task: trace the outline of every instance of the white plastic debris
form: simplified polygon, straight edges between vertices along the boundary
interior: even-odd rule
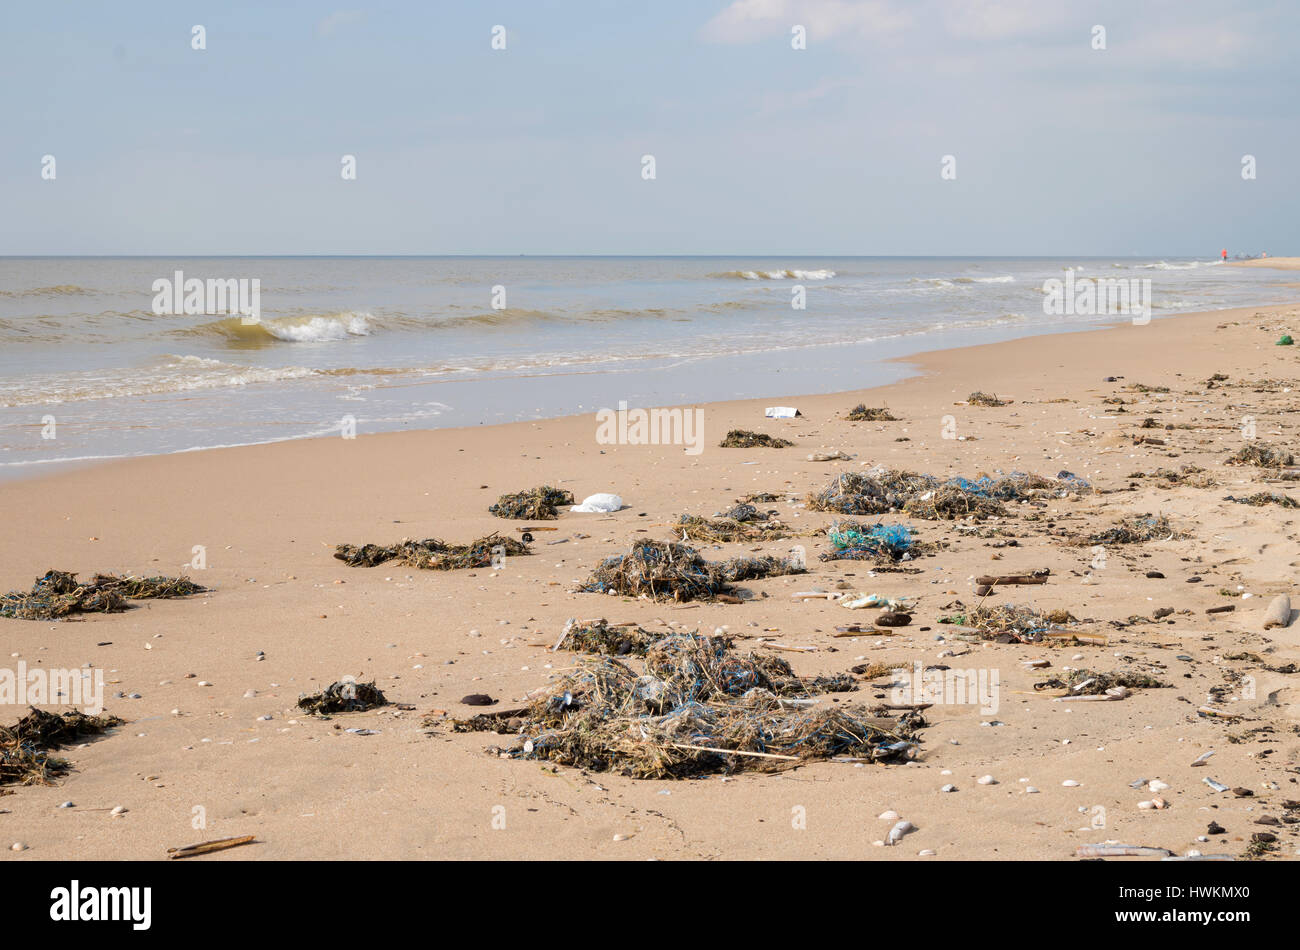
[[[570,510],[574,512],[614,512],[620,510],[623,506],[623,502],[620,496],[610,493],[598,493],[586,497],[581,504],[572,506]]]
[[[769,407],[765,409],[765,417],[770,418],[794,418],[800,414],[798,408],[788,407]]]

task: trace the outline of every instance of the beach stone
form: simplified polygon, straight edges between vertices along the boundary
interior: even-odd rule
[[[113,808],[110,812],[110,816],[120,816],[124,814],[128,811],[124,806],[118,805]]]
[[[70,808],[75,807],[73,801],[66,801],[57,806],[59,808]]]
[[[10,851],[20,852],[28,849],[28,845],[23,842],[14,842],[10,847]]]
[[[1039,789],[1031,785],[1026,787],[1025,792],[1027,794],[1035,794],[1039,793]]]
[[[940,791],[944,793],[951,793],[957,791],[957,786],[951,784],[947,784],[941,787]]]
[[[977,779],[977,783],[981,785],[991,785],[998,784],[996,779],[991,775],[984,775]]]
[[[1081,783],[1075,780],[1066,780],[1061,783],[1065,787],[1078,787]]]

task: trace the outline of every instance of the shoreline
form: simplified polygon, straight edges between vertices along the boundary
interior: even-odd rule
[[[107,709],[130,724],[66,753],[75,769],[51,787],[25,786],[1,800],[0,834],[31,848],[3,859],[155,858],[186,841],[256,833],[259,845],[214,855],[209,860],[416,857],[726,858],[919,859],[1073,859],[1077,845],[1107,840],[1241,854],[1260,814],[1278,814],[1300,746],[1287,730],[1300,712],[1300,692],[1281,668],[1300,657],[1300,626],[1262,632],[1258,615],[1273,594],[1287,592],[1300,551],[1290,510],[1228,503],[1223,496],[1294,489],[1257,468],[1224,466],[1247,416],[1263,444],[1295,447],[1296,348],[1273,345],[1300,314],[1300,303],[1215,311],[981,344],[903,357],[918,373],[896,382],[844,392],[680,405],[704,411],[704,452],[688,456],[681,445],[598,445],[592,413],[494,425],[315,439],[117,460],[0,483],[12,543],[0,550],[0,590],[24,588],[47,569],[193,575],[212,592],[64,624],[0,619],[0,647],[11,663],[106,671]],[[604,617],[653,629],[726,630],[743,650],[778,649],[800,675],[843,673],[858,663],[939,664],[998,672],[1002,688],[995,714],[957,703],[928,711],[920,758],[906,765],[807,764],[793,771],[686,780],[640,780],[484,754],[509,737],[453,732],[446,720],[475,713],[458,698],[486,691],[506,708],[575,662],[548,650],[569,617]],[[975,527],[889,514],[934,548],[913,574],[872,571],[868,562],[817,559],[831,515],[802,508],[805,493],[875,464],[944,476],[1015,470],[1052,476],[1065,469],[1092,482],[1093,493],[1013,508],[1007,517]],[[807,545],[809,574],[751,581],[745,603],[666,603],[572,592],[596,564],[638,538],[669,540],[678,514],[711,515],[753,490],[775,492],[774,510],[804,534],[798,541],[696,545],[709,560]],[[556,529],[500,570],[420,571],[396,565],[351,569],[332,557],[335,544],[433,537],[457,543],[519,527],[486,512],[498,495],[545,484],[587,494],[616,491],[628,507],[615,514],[560,513]],[[1003,590],[995,602],[1067,610],[1107,645],[941,641],[940,618],[973,603],[973,576],[1049,568],[1048,584]],[[1062,704],[1034,685],[1071,667],[1108,671],[1129,663],[1156,670],[1170,688],[1143,689],[1121,702]],[[842,588],[918,599],[913,626],[836,638],[835,626],[872,619],[829,602],[794,602],[792,592]],[[297,698],[347,676],[378,682],[392,702],[412,705],[315,720],[294,709]],[[1082,538],[1142,511],[1163,513],[1183,536],[1109,548],[1102,568]],[[718,449],[727,428],[749,428],[795,440],[790,449]],[[903,848],[878,848],[890,809],[918,826]],[[1152,471],[1204,466],[1216,487],[1159,483]],[[888,406],[900,422],[847,423],[842,416],[855,402]],[[1167,810],[1139,809],[1138,777],[1168,782]],[[1215,687],[1227,686],[1217,703],[1241,719],[1214,721],[1194,715]],[[866,679],[842,701],[868,704],[888,691]],[[1217,797],[1200,781],[1206,774],[1253,797]],[[994,409],[964,404],[975,389],[1013,401]],[[789,404],[804,412],[795,420],[765,420],[762,407]],[[1201,843],[1209,807],[1230,836]],[[853,460],[813,463],[807,454],[840,449]],[[1131,622],[1165,605],[1177,612],[1163,621]],[[1209,769],[1189,765],[1208,748],[1218,752]],[[790,830],[794,806],[806,809],[806,829]],[[508,831],[493,830],[493,807],[505,808]],[[1296,847],[1289,826],[1276,830],[1288,856]],[[207,815],[203,832],[191,826],[196,805]],[[91,809],[127,807],[115,820]],[[0,705],[5,724],[24,711]],[[1234,743],[1226,735],[1269,726]]]
[[[636,408],[691,408],[777,400],[807,400],[849,396],[901,383],[930,373],[928,364],[946,365],[944,355],[1012,344],[1020,341],[1113,331],[1130,323],[1126,319],[1074,328],[1048,328],[984,342],[964,343],[870,358],[867,362],[897,368],[897,375],[874,386],[779,395],[772,394],[681,402],[646,402]],[[159,453],[110,455],[48,460],[22,460],[0,466],[0,485],[36,480],[115,463],[143,459],[172,457],[190,454],[238,450],[319,440],[328,442],[340,437],[313,432],[295,436],[209,446],[195,446]],[[371,433],[358,432],[358,439],[407,432],[439,432],[470,431],[491,427],[534,424],[594,415],[595,408],[525,419],[417,429],[386,429]],[[1152,318],[1151,323],[1235,312],[1247,309],[1284,308],[1292,305],[1273,303],[1248,307],[1172,314]],[[708,357],[703,362],[744,364],[756,360],[756,354],[737,354],[732,356]],[[535,377],[505,377],[506,383],[529,378],[540,378],[558,381],[585,377],[585,373],[558,373]],[[848,344],[868,352],[876,348],[889,349],[896,341],[893,337],[859,344]],[[1280,269],[1300,269],[1300,258],[1275,258]],[[464,381],[446,380],[421,384],[435,391],[438,385],[465,385]],[[697,363],[683,363],[669,368],[708,371]],[[500,380],[474,380],[471,385],[491,387]],[[1254,265],[1255,261],[1244,261],[1241,265]],[[801,349],[816,350],[816,344]],[[953,331],[959,335],[972,331]],[[823,346],[846,346],[828,343]]]

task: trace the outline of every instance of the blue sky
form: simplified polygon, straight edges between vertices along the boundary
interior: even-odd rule
[[[1300,3],[1107,0],[778,0],[615,2],[210,3],[9,3],[1,37],[0,254],[983,254],[1213,255],[1219,250],[1299,254],[1300,132],[1295,97],[1300,71],[1287,43],[1300,33]],[[807,50],[791,49],[791,27],[807,27]],[[357,158],[356,181],[339,176],[345,153]],[[956,180],[939,176],[942,156],[956,156]],[[655,155],[657,179],[641,179],[643,154]],[[1255,155],[1258,178],[1242,180],[1241,160]],[[206,28],[206,50],[190,48],[195,23]],[[491,49],[491,29],[505,26],[507,49]],[[55,156],[57,179],[41,179],[41,160]],[[1106,50],[1091,48],[1095,25],[1106,28]]]

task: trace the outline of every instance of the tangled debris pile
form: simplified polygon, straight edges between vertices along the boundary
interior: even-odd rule
[[[1293,465],[1295,460],[1293,454],[1282,449],[1268,446],[1258,442],[1252,442],[1226,458],[1225,464],[1238,465],[1252,465],[1264,468],[1281,468]]]
[[[610,657],[590,658],[536,695],[525,709],[453,722],[454,731],[504,731],[518,734],[514,746],[497,752],[513,758],[539,759],[597,771],[616,771],[634,778],[668,779],[747,770],[774,771],[834,756],[848,756],[874,762],[906,760],[925,721],[915,711],[898,718],[876,716],[860,706],[818,703],[815,694],[856,688],[850,675],[801,680],[780,657],[734,653],[728,640],[691,634],[671,634],[648,646],[642,674]]]
[[[1277,505],[1284,508],[1300,508],[1300,502],[1289,496],[1279,492],[1258,492],[1245,497],[1226,496],[1224,500],[1237,503],[1260,507],[1268,505]]]
[[[870,408],[861,403],[848,412],[846,419],[850,421],[899,421],[886,407]]]
[[[501,518],[520,520],[556,520],[559,506],[572,506],[575,498],[571,492],[546,486],[542,486],[526,491],[501,495],[496,503],[489,507],[489,513]]]
[[[1211,488],[1216,487],[1217,483],[1203,468],[1192,464],[1184,464],[1177,470],[1161,468],[1147,475],[1141,472],[1135,472],[1128,477],[1135,479],[1148,478],[1161,482],[1157,487],[1170,488],[1185,486],[1195,488]]]
[[[320,693],[300,696],[296,706],[311,715],[361,711],[388,705],[386,697],[373,681],[369,683],[359,683],[352,680],[344,680],[332,684]]]
[[[883,561],[892,562],[910,558],[913,547],[913,541],[910,531],[905,525],[880,523],[868,525],[850,521],[835,521],[827,532],[833,550],[819,554],[819,559],[824,561],[841,559]]]
[[[664,634],[647,631],[633,623],[613,624],[602,618],[594,621],[580,621],[571,618],[566,624],[561,638],[555,648],[577,652],[615,656],[645,656],[651,644],[662,638]]]
[[[971,405],[989,407],[999,407],[1007,405],[1008,401],[1001,400],[996,395],[992,395],[977,391],[971,393],[967,398],[967,402]]]
[[[733,429],[728,431],[719,447],[733,447],[748,448],[752,447],[783,448],[793,446],[794,442],[762,433],[739,429]]]
[[[1085,669],[1076,669],[1070,671],[1066,679],[1054,678],[1034,684],[1034,689],[1039,691],[1047,689],[1065,689],[1069,695],[1100,695],[1118,687],[1133,688],[1168,688],[1172,685],[1162,681],[1150,674],[1135,670],[1118,670],[1110,672],[1098,672]]]
[[[70,767],[66,761],[49,755],[51,751],[87,736],[98,735],[110,728],[122,724],[123,720],[108,714],[89,716],[74,710],[59,715],[32,708],[31,712],[11,727],[0,726],[0,785],[21,784],[50,784],[50,778],[66,772]]]
[[[437,539],[414,541],[406,539],[395,545],[385,546],[374,544],[353,545],[339,544],[333,556],[353,567],[372,567],[391,561],[427,570],[445,570],[488,567],[499,557],[527,555],[532,553],[526,543],[494,533],[464,545],[449,544]]]
[[[977,629],[982,639],[1002,639],[1021,642],[1039,642],[1047,632],[1078,621],[1067,611],[1060,609],[1044,612],[1031,607],[1005,604],[993,606],[977,606],[966,612],[939,618],[940,623],[967,626]]]
[[[1058,497],[1071,493],[1083,493],[1091,490],[1088,482],[1064,470],[1056,478],[1016,472],[997,477],[982,475],[973,480],[960,477],[944,480],[922,473],[889,470],[878,467],[866,472],[849,472],[838,475],[825,489],[807,495],[808,509],[849,514],[881,514],[895,509],[925,520],[951,520],[970,517],[981,519],[1007,514],[1003,502],[1028,500],[1047,495]]]
[[[693,547],[677,542],[659,542],[644,539],[635,541],[627,553],[605,558],[578,591],[592,593],[614,593],[637,597],[644,596],[658,600],[688,601],[693,600],[736,600],[732,586],[733,582],[805,572],[804,566],[792,560],[772,557],[736,558],[721,563],[705,561]]]
[[[674,526],[674,531],[680,541],[711,542],[757,541],[785,539],[792,536],[790,529],[779,520],[756,516],[750,519],[737,519],[725,516],[710,519],[693,515],[682,515]]]
[[[74,573],[51,570],[35,581],[30,592],[13,591],[0,596],[0,617],[34,620],[54,620],[78,613],[102,612],[107,613],[124,611],[129,605],[127,601],[142,599],[166,599],[187,596],[208,590],[184,577],[139,577],[96,574],[90,582],[78,582]]]
[[[1080,543],[1097,544],[1119,544],[1138,543],[1153,540],[1174,540],[1185,536],[1173,529],[1167,517],[1146,513],[1123,518],[1106,530],[1084,538]]]

